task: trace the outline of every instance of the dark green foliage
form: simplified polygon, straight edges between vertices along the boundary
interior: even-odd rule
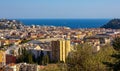
[[[21,41],[21,44],[29,42],[31,40],[27,40],[25,39]]]
[[[43,56],[42,63],[42,65],[47,65],[49,63],[49,59],[48,55],[44,55],[46,56]]]
[[[120,19],[113,19],[106,24],[101,27],[102,28],[107,28],[116,29],[120,29]]]
[[[27,60],[28,58],[28,63],[32,64],[33,62],[32,53],[28,54]]]
[[[37,59],[34,54],[33,54],[29,51],[24,48],[21,49],[18,49],[19,56],[18,57],[17,61],[18,63],[22,62],[31,63],[29,64],[35,63],[40,65],[44,64],[42,65],[47,65],[49,62],[49,56],[48,55],[44,55],[43,51],[42,50],[40,54],[38,53]]]
[[[118,38],[115,38],[113,42],[113,46],[116,51],[120,51],[120,37],[116,37]]]
[[[44,54],[42,50],[40,54],[37,58],[38,59],[36,59],[38,64],[42,65],[42,62]]]
[[[111,57],[115,58],[116,60],[114,63],[108,62],[103,63],[108,66],[110,70],[115,71],[120,71],[120,37],[116,37],[118,38],[115,38],[113,42],[113,46],[117,53],[112,54]]]
[[[44,55],[43,51],[41,51],[40,56],[40,60],[42,61]]]
[[[92,46],[88,45],[89,44],[85,44],[81,46],[80,45],[77,47],[77,51],[71,52],[70,56],[67,58],[67,62],[65,63],[67,63],[67,67],[68,71],[92,71],[90,70],[95,71],[105,71],[109,69],[102,63],[105,61],[110,61],[111,62],[115,60],[110,56],[113,52],[114,54],[114,49],[112,47],[108,46],[106,46],[102,47],[100,51],[96,53],[93,53],[92,50]]]
[[[9,45],[4,45],[0,46],[0,49],[12,46],[14,44],[7,44]]]
[[[76,49],[77,49],[76,51],[72,51],[68,57],[67,56],[66,63],[59,63],[54,66],[48,64],[48,66],[44,69],[41,71],[110,71],[110,69],[105,65],[103,64],[109,64],[109,66],[113,66],[109,63],[105,61],[107,61],[112,62],[110,63],[114,62],[114,58],[113,58],[110,56],[114,53],[116,53],[116,52],[113,47],[110,46],[112,45],[106,45],[100,48],[102,49],[98,52],[97,53],[93,53],[93,51],[92,46],[91,46],[87,44],[81,44],[83,45],[79,45]],[[44,58],[46,57],[43,57],[44,61],[45,60]],[[116,67],[118,67],[117,65]],[[44,62],[43,63],[44,65]]]
[[[21,49],[17,50],[19,51],[19,55],[17,61],[18,63],[22,62],[31,63],[29,64],[33,63],[33,54],[29,51],[27,51],[24,47],[23,49],[19,50]],[[21,54],[20,55],[20,53],[21,53]]]
[[[33,62],[39,64],[37,62],[34,54],[32,54],[32,58]]]
[[[48,59],[49,57],[49,62],[51,62],[50,53],[51,52],[47,51]]]
[[[0,49],[4,48],[4,46],[0,46]]]

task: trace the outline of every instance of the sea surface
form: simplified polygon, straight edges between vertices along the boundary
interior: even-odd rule
[[[28,25],[33,25],[48,26],[64,26],[69,27],[73,29],[78,28],[98,28],[103,25],[110,21],[110,19],[16,19],[22,22],[23,24]]]

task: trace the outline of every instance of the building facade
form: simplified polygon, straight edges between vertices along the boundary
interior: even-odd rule
[[[6,54],[6,64],[16,63],[16,57],[12,55]]]
[[[52,41],[51,45],[52,47],[52,58],[53,62],[59,62],[60,61],[65,62],[68,55],[70,51],[70,39],[60,39],[62,40]]]
[[[2,66],[6,65],[6,55],[4,51],[0,51],[0,67],[4,67]]]

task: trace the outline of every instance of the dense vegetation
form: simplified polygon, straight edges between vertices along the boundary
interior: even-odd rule
[[[21,44],[26,43],[32,40],[23,39],[21,42]]]
[[[54,65],[49,65],[45,68],[42,70],[40,71],[109,71],[114,70],[109,68],[112,68],[108,66],[107,67],[106,62],[112,63],[114,64],[116,60],[116,59],[111,56],[112,54],[116,54],[117,53],[112,46],[108,44],[108,45],[103,46],[99,52],[95,53],[93,52],[92,48],[93,47],[87,44],[85,44],[77,46],[77,50],[76,51],[72,51],[66,60],[67,60],[66,63],[59,63],[53,66]]]
[[[41,54],[39,56],[35,57],[35,55],[30,51],[29,51],[24,48],[18,50],[19,55],[17,59],[18,64],[19,63],[24,62],[32,64],[35,63],[33,64],[43,65],[47,65],[49,62],[49,56],[48,55],[44,55],[43,51],[41,51]]]
[[[111,57],[117,59],[113,62],[115,63],[108,62],[105,62],[105,63],[109,68],[110,70],[115,71],[120,71],[120,37],[116,38],[115,38],[113,42],[113,46],[115,50],[117,53],[112,54]]]
[[[116,29],[120,29],[120,19],[113,19],[111,20],[106,24],[101,27],[102,28],[107,28]]]
[[[85,44],[81,46],[80,45],[77,47],[77,51],[71,53],[71,56],[67,58],[67,70],[70,71],[92,71],[90,70],[95,71],[104,71],[108,70],[108,67],[103,64],[104,62],[108,61],[112,63],[114,62],[114,60],[110,55],[116,52],[114,50],[111,46],[107,45],[103,47],[102,48],[99,52],[95,53],[94,52],[93,54],[92,47],[87,44]]]

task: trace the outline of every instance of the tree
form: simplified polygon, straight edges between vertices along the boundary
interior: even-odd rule
[[[44,55],[42,60],[42,64],[45,65],[47,65],[49,63],[49,59],[48,55]]]
[[[43,51],[41,51],[39,56],[37,56],[37,60],[36,60],[38,64],[42,65],[42,60],[44,55]]]
[[[49,58],[49,62],[51,62],[50,52],[48,51],[47,50],[47,54]]]
[[[107,67],[102,63],[105,61],[113,61],[113,58],[112,60],[110,55],[112,55],[110,54],[114,52],[113,48],[109,46],[104,46],[104,48],[100,48],[102,49],[98,52],[97,53],[93,53],[92,46],[91,46],[87,44],[82,44],[84,45],[80,45],[78,46],[76,51],[73,51],[69,54],[71,55],[67,57],[67,63],[66,61],[67,66],[67,70],[70,71],[92,71],[90,70],[95,71],[106,71],[107,69]]]
[[[32,54],[33,62],[37,64],[38,64],[37,61],[37,60],[34,54]]]
[[[114,49],[119,52],[120,52],[120,37],[118,37],[114,39],[113,44],[112,44]]]
[[[110,70],[116,71],[120,71],[120,37],[116,37],[118,38],[115,38],[112,44],[114,49],[115,49],[116,53],[115,53],[110,56],[116,59],[114,62],[115,63],[108,62],[108,60],[105,64],[109,67]]]
[[[25,49],[27,48],[22,48],[21,51],[22,51],[20,55],[18,57],[17,61],[18,63],[22,62],[31,63],[29,64],[34,63],[35,63],[34,59],[35,60],[33,57],[35,56],[31,53],[32,52]]]
[[[31,53],[29,54],[28,55],[28,63],[32,64],[33,62],[33,58],[31,57],[33,57]]]

